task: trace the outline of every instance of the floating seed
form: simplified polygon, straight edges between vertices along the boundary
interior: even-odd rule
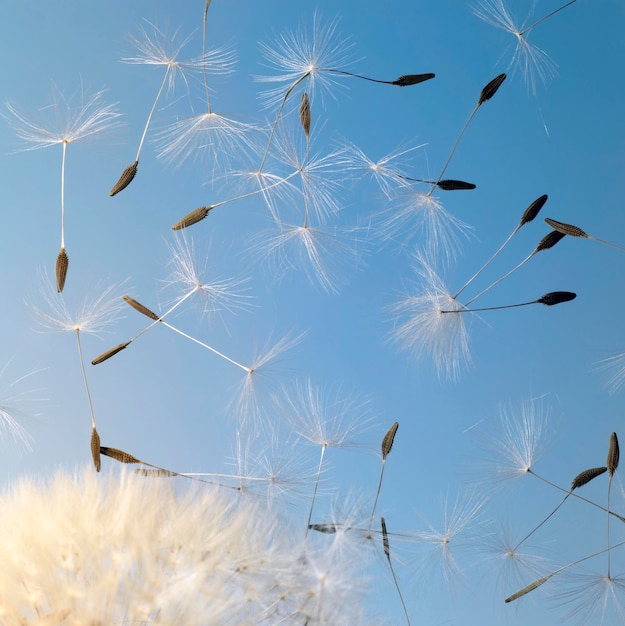
[[[128,341],[118,345],[111,349],[103,353],[91,361],[92,365],[96,365],[108,359],[127,347],[132,341]]]
[[[553,228],[558,231],[571,236],[576,237],[581,237],[588,238],[587,233],[580,228],[576,226],[570,224],[564,223],[554,220],[550,218],[545,218],[545,222]]]
[[[422,74],[415,74],[403,75],[391,83],[394,85],[402,87],[407,86],[418,84],[426,81],[431,79],[435,77],[435,73],[426,73]]]
[[[523,214],[520,223],[519,227],[520,227],[534,219],[542,208],[548,199],[548,195],[544,194],[532,202],[527,208]]]
[[[326,524],[321,523],[317,524],[309,524],[308,529],[327,534],[335,534],[337,531],[337,526],[333,524]]]
[[[511,602],[523,596],[537,588],[546,582],[551,578],[552,574],[550,574],[537,580],[528,585],[519,591],[506,598],[505,601],[507,603]]]
[[[100,472],[101,467],[100,450],[100,438],[95,427],[92,428],[91,445],[91,449],[93,461],[97,472]]]
[[[385,435],[382,441],[381,446],[382,456],[384,460],[390,452],[392,448],[394,441],[395,436],[398,429],[398,422],[395,422],[390,428]]]
[[[560,232],[556,230],[552,230],[549,234],[542,238],[534,252],[536,253],[540,251],[548,249],[556,245],[561,239],[565,237],[565,234]]]
[[[115,448],[100,446],[100,453],[104,455],[126,464],[142,463],[141,461],[132,455],[124,451]]]
[[[561,291],[547,293],[538,300],[537,299],[537,303],[541,303],[548,306],[552,306],[561,303],[565,302],[570,301],[576,298],[576,294],[571,292]]]
[[[618,467],[620,454],[618,440],[617,436],[615,432],[613,432],[610,437],[610,441],[608,454],[606,463],[611,477]]]
[[[476,188],[475,184],[458,180],[448,179],[444,180],[438,181],[437,186],[442,190],[471,190]]]
[[[484,87],[482,91],[478,102],[478,106],[482,104],[493,97],[502,84],[506,78],[506,74],[502,73],[492,80]]]
[[[388,560],[390,561],[390,547],[387,530],[384,517],[381,517],[381,523],[383,538],[383,542],[384,552]]]
[[[149,309],[128,295],[124,295],[123,298],[129,305],[139,312],[145,315],[151,319],[157,321],[161,318]]]
[[[110,191],[109,195],[112,197],[123,190],[131,183],[135,176],[137,172],[138,165],[138,161],[136,161],[125,169],[117,182]]]
[[[307,139],[310,133],[311,119],[311,112],[310,101],[307,93],[303,92],[301,97],[300,108],[300,121],[305,132]]]
[[[172,230],[178,230],[186,228],[206,218],[210,210],[215,207],[211,206],[205,206],[194,210],[188,214],[173,226],[172,225]]]
[[[571,486],[571,490],[573,490],[583,486],[598,476],[606,472],[608,468],[606,467],[598,467],[596,468],[592,468],[585,470],[576,476],[573,480]]]
[[[69,260],[64,247],[62,247],[57,257],[56,264],[56,272],[57,292],[61,293],[63,290],[68,270]]]

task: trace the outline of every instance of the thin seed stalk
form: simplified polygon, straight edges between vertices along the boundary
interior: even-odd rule
[[[312,515],[317,492],[320,479],[321,470],[324,457],[327,446],[328,445],[324,443],[322,446],[319,463],[318,466],[318,470],[309,512],[306,527],[306,538],[309,532]]]
[[[140,154],[142,149],[149,125],[165,85],[171,68],[171,64],[168,64],[164,77],[149,114],[141,137],[135,161],[138,164],[140,158]]]
[[[518,36],[521,37],[546,20],[552,16],[566,8],[575,2],[577,0],[571,0],[559,8],[552,11],[518,33]]]

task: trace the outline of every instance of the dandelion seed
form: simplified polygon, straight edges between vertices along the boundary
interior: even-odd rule
[[[87,98],[81,92],[66,99],[53,85],[53,94],[54,104],[49,110],[54,113],[55,119],[53,123],[49,120],[36,121],[18,112],[10,102],[5,103],[9,113],[3,115],[22,141],[28,146],[25,150],[33,150],[58,145],[62,145],[61,172],[61,235],[60,252],[56,260],[57,288],[58,292],[63,291],[68,265],[68,259],[65,250],[65,170],[67,145],[93,139],[97,135],[111,130],[118,126],[120,115],[117,111],[117,104],[106,105],[103,101],[104,89]],[[78,105],[74,101],[78,99],[80,101]]]
[[[383,538],[384,553],[385,553],[394,582],[397,591],[401,602],[408,626],[410,626],[410,621],[407,609],[399,585],[392,563],[390,555],[390,544],[388,536],[387,529],[384,517],[381,517],[381,526]]]
[[[613,243],[589,235],[579,227],[569,224],[557,221],[550,218],[545,218],[545,222],[557,231],[565,235],[581,238],[585,238],[602,243],[620,250],[625,251],[625,248]]]
[[[369,527],[371,527],[372,521],[381,489],[385,466],[386,459],[392,448],[397,431],[399,426],[398,422],[394,422],[394,423],[387,432],[384,437],[381,444],[382,460],[382,464],[380,476],[375,498],[369,522]]]
[[[571,292],[561,291],[550,292],[535,300],[521,303],[506,305],[470,309],[464,308],[460,311],[456,309],[441,311],[441,313],[448,314],[467,313],[494,310],[520,307],[539,303],[548,306],[553,306],[561,303],[570,301],[576,298],[576,294]]]
[[[149,29],[141,28],[139,37],[130,36],[130,40],[137,50],[136,56],[123,58],[123,62],[133,64],[160,66],[165,68],[165,73],[161,84],[149,113],[139,144],[134,163],[126,168],[118,181],[108,194],[112,197],[127,187],[136,175],[142,149],[154,112],[162,94],[166,86],[168,92],[173,91],[177,76],[182,78],[187,83],[187,74],[195,72],[207,72],[223,74],[231,73],[234,60],[234,56],[232,51],[228,49],[217,50],[206,52],[200,57],[184,61],[179,60],[179,55],[190,40],[190,36],[180,42],[179,30],[175,31],[173,35],[167,36],[154,25],[146,21]]]

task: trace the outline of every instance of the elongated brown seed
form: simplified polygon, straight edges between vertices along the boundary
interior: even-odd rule
[[[475,184],[458,180],[448,179],[438,181],[437,186],[442,190],[472,190],[476,188]]]
[[[398,429],[398,422],[394,422],[394,423],[387,432],[384,437],[381,444],[382,458],[385,459],[390,452],[392,448],[394,441],[395,436]]]
[[[598,467],[596,468],[592,468],[585,470],[576,476],[573,480],[571,486],[571,490],[574,490],[585,485],[596,477],[601,475],[607,471],[608,467]]]
[[[64,247],[62,247],[57,257],[56,262],[56,274],[57,292],[60,293],[62,292],[65,284],[68,268],[69,260]]]
[[[103,353],[91,361],[92,365],[96,365],[108,359],[127,347],[132,341],[128,341],[118,345]]]
[[[215,207],[212,206],[204,206],[200,207],[189,213],[178,222],[172,226],[172,230],[180,230],[188,227],[195,224],[200,221],[207,217],[208,214],[211,209]]]
[[[311,112],[310,101],[307,93],[303,92],[301,97],[300,108],[300,121],[305,132],[307,138],[309,137],[311,124]]]
[[[542,238],[534,252],[535,253],[548,249],[556,245],[559,241],[565,237],[565,234],[555,230],[554,230]]]
[[[112,188],[109,193],[111,197],[122,191],[124,189],[131,183],[135,176],[137,172],[138,164],[138,160],[133,163],[124,170],[116,184]]]
[[[532,202],[527,208],[523,214],[520,222],[519,227],[520,227],[533,220],[538,214],[548,199],[548,195],[544,194]]]
[[[587,233],[580,228],[576,226],[569,224],[557,221],[550,218],[545,218],[545,222],[550,226],[556,230],[570,236],[587,238],[588,237]]]
[[[616,433],[612,432],[610,437],[610,441],[608,455],[606,464],[611,477],[618,467],[620,454],[618,440]]]
[[[92,428],[91,443],[91,449],[93,461],[97,472],[100,472],[101,467],[100,450],[100,438],[95,427]]]
[[[388,560],[390,561],[390,546],[388,536],[387,529],[384,517],[381,517],[381,525],[383,537],[383,542],[384,552]]]
[[[493,97],[504,81],[507,75],[504,73],[502,73],[489,82],[483,89],[480,95],[478,106],[482,104]]]
[[[558,305],[557,304],[565,302],[570,301],[576,298],[576,294],[572,292],[561,291],[557,291],[546,294],[537,300],[537,302],[548,306]]]
[[[435,77],[435,73],[424,73],[422,74],[413,74],[403,75],[396,79],[392,84],[400,87],[409,86],[421,83],[431,79]]]
[[[505,601],[507,603],[511,602],[523,596],[537,588],[546,582],[551,578],[552,574],[550,574],[531,583],[519,591],[506,598]]]
[[[127,295],[124,295],[123,298],[129,305],[139,312],[145,315],[151,319],[157,321],[161,318],[156,314],[133,298]]]
[[[115,448],[100,446],[100,453],[104,455],[126,464],[142,463],[143,462],[132,455],[124,451]]]
[[[337,525],[333,524],[325,523],[314,523],[308,525],[308,529],[322,533],[329,534],[335,534],[337,531]]]

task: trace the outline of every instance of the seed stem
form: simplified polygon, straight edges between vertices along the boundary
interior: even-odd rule
[[[534,28],[541,23],[557,13],[563,10],[575,2],[577,0],[571,0],[562,6],[552,11],[518,33],[516,34],[520,37],[523,36]]]

